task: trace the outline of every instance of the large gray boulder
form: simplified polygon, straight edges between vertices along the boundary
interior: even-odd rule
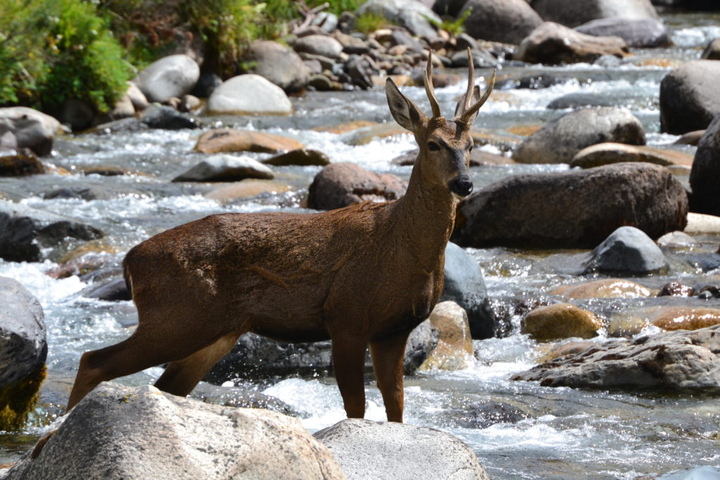
[[[525,0],[468,0],[459,15],[464,15],[470,10],[469,15],[464,23],[466,33],[472,37],[478,39],[514,44],[518,44],[543,22],[539,15],[529,6]]]
[[[348,419],[315,433],[315,437],[331,451],[350,480],[395,480],[399,479],[456,480],[462,479],[485,480],[489,478],[479,460],[470,447],[451,434],[434,429],[390,422],[382,423],[359,419]]]
[[[149,102],[155,102],[162,103],[173,97],[181,97],[192,91],[200,76],[200,69],[196,61],[187,55],[179,54],[161,58],[141,71],[133,81],[138,86]]]
[[[293,110],[291,102],[283,90],[263,77],[253,74],[247,74],[234,77],[224,82],[213,91],[208,100],[207,107],[208,113],[217,114],[244,114],[267,115],[290,115]]]
[[[36,403],[41,381],[44,377],[44,367],[47,355],[47,343],[43,309],[38,300],[19,283],[11,278],[0,277],[0,410],[4,413],[0,419],[0,430],[12,430],[22,427],[28,415]]]
[[[310,71],[298,54],[288,47],[273,41],[265,40],[258,40],[251,44],[243,59],[246,63],[253,65],[249,73],[260,75],[287,92],[296,92],[301,90],[306,86],[310,76]]]
[[[603,56],[608,55],[622,58],[628,54],[628,48],[626,42],[619,37],[598,37],[584,34],[555,22],[544,22],[520,42],[515,57],[519,60],[530,63],[538,63],[555,65],[576,63],[580,62],[591,63]]]
[[[687,221],[688,204],[687,195],[681,183],[664,167],[641,163],[621,163],[585,170],[574,170],[561,173],[530,174],[513,176],[492,184],[469,197],[459,205],[457,223],[451,240],[463,247],[481,248],[499,245],[528,248],[594,248],[621,226],[635,226],[654,239],[674,230],[683,230]]]
[[[451,300],[455,302],[467,312],[472,339],[482,339],[494,337],[496,332],[496,326],[494,317],[490,308],[486,288],[481,269],[475,259],[462,248],[452,242],[448,242],[445,251],[444,280],[444,289],[440,301]]]
[[[224,182],[239,181],[247,178],[268,179],[274,178],[272,170],[255,159],[245,156],[236,156],[228,154],[218,154],[204,159],[183,173],[173,179],[173,182],[193,181],[200,182]]]
[[[634,227],[624,226],[616,230],[594,250],[586,263],[586,272],[599,272],[643,275],[652,273],[668,267],[668,262],[659,246],[642,231]]]
[[[7,473],[6,480],[23,479],[47,480],[121,478],[125,480],[166,479],[223,479],[234,478],[313,479],[346,479],[338,464],[326,447],[313,438],[297,419],[266,410],[234,408],[212,405],[163,393],[152,386],[133,388],[106,382],[94,390],[70,412],[36,458],[27,454]]]
[[[706,129],[715,116],[720,114],[720,84],[717,80],[720,76],[720,62],[712,60],[698,60],[685,63],[665,76],[661,83],[659,99],[660,103],[661,127],[662,131],[674,134],[683,134],[691,131]]]
[[[380,174],[369,171],[355,164],[347,162],[341,162],[328,165],[316,175],[309,188],[308,207],[320,210],[330,210],[345,207],[352,204],[370,200],[377,202],[389,201],[399,198],[404,194],[407,187],[406,183],[397,176],[390,174]]]
[[[512,380],[539,381],[541,386],[601,389],[616,389],[698,394],[703,395],[720,395],[720,325],[692,331],[682,330],[662,333],[629,341],[613,341],[594,345],[578,353],[563,356],[514,376]]]
[[[415,0],[369,0],[358,8],[355,14],[359,16],[367,13],[371,13],[385,17],[391,22],[406,28],[412,33],[417,36],[432,38],[436,35],[435,29],[430,22],[429,18],[438,23],[442,22],[440,17],[424,4]]]
[[[100,238],[104,235],[102,231],[94,227],[82,223],[72,218],[38,210],[19,204],[0,200],[0,259],[17,262],[26,261],[32,262],[41,260],[44,255],[41,250],[51,247],[59,247],[68,237],[85,241]]]
[[[659,20],[649,18],[645,19],[609,18],[602,18],[585,23],[575,28],[575,30],[588,35],[603,37],[609,37],[613,36],[622,38],[630,47],[637,48],[646,48],[665,47],[670,45],[670,39],[668,33],[662,22]]]
[[[528,137],[513,151],[512,157],[516,162],[525,163],[570,163],[576,154],[585,148],[597,144],[611,142],[635,145],[645,145],[645,132],[641,123],[633,114],[626,110],[612,107],[582,109],[568,113],[548,123],[539,130]]]
[[[12,136],[12,140],[4,140],[11,148],[29,148],[36,154],[40,156],[48,155],[51,153],[55,134],[63,132],[59,121],[48,115],[28,107],[9,107],[0,109],[0,137],[8,137]]]
[[[658,15],[650,0],[574,0],[569,2],[565,0],[532,0],[531,4],[534,10],[544,19],[571,27],[575,27],[593,20],[616,17],[628,19],[659,19]]]
[[[690,174],[690,185],[692,189],[691,202],[691,209],[696,212],[720,216],[720,115],[717,115],[699,142]]]
[[[292,44],[294,49],[296,52],[307,53],[313,55],[318,55],[332,59],[337,59],[343,51],[343,45],[337,40],[330,36],[317,34],[319,35],[310,35],[301,37],[294,40]]]

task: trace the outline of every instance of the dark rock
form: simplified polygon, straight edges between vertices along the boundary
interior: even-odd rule
[[[194,119],[170,107],[166,106],[150,105],[140,116],[140,121],[149,127],[155,129],[177,130],[182,129],[195,129],[199,127]]]
[[[298,149],[276,156],[263,160],[262,163],[267,165],[278,166],[288,166],[292,165],[307,166],[325,166],[330,163],[329,158],[322,152],[315,150],[302,148],[304,149]]]
[[[626,41],[629,47],[638,48],[647,48],[668,47],[671,42],[667,31],[661,21],[649,18],[645,19],[605,18],[591,21],[576,27],[574,29],[584,34],[602,37],[619,37]]]
[[[587,93],[570,93],[572,94],[567,94],[550,102],[546,108],[553,110],[568,109],[575,109],[589,107],[608,107],[617,106],[618,102],[614,99],[610,98],[606,95]]]
[[[174,182],[193,181],[202,182],[215,182],[220,181],[224,182],[237,181],[249,178],[266,179],[272,179],[274,176],[270,168],[251,158],[246,156],[240,157],[227,154],[220,154],[206,158],[188,170],[172,180]]]
[[[126,118],[98,125],[88,130],[86,133],[101,135],[116,133],[132,133],[147,130],[151,127],[149,125],[136,118]]]
[[[93,120],[96,116],[96,112],[92,104],[88,101],[75,98],[67,98],[57,110],[52,112],[61,123],[70,126],[74,131],[86,129],[92,124]]]
[[[690,174],[690,185],[692,189],[691,202],[691,211],[720,216],[720,113],[712,122],[699,142]]]
[[[14,155],[4,156],[0,155],[0,177],[19,177],[44,173],[46,168],[44,166],[30,149],[23,149],[25,150]]]
[[[196,61],[186,55],[171,55],[162,58],[153,63],[139,73],[133,81],[145,95],[148,101],[162,103],[172,97],[180,97],[191,92],[195,86],[200,76],[200,69]]]
[[[225,406],[235,408],[243,408],[264,409],[296,417],[300,417],[300,413],[284,402],[277,398],[254,391],[241,388],[214,385],[204,382],[200,382],[190,394],[190,398],[196,399],[208,404]]]
[[[675,392],[708,395],[720,395],[720,325],[692,331],[680,330],[643,337],[630,341],[613,341],[600,344],[576,354],[561,357],[514,376],[512,380],[539,381],[541,386],[601,389],[619,389],[633,391]]]
[[[661,125],[662,131],[678,135],[692,131],[706,129],[716,115],[720,114],[720,84],[716,80],[720,75],[720,62],[709,60],[699,60],[685,63],[665,76],[661,82],[659,99],[660,103]]]
[[[445,278],[444,289],[440,301],[451,300],[455,302],[467,312],[472,339],[482,339],[495,337],[496,331],[496,323],[489,305],[486,286],[479,266],[472,256],[460,247],[450,242],[446,245],[444,273]]]
[[[320,210],[330,210],[344,207],[356,203],[360,203],[368,200],[383,202],[398,199],[405,193],[406,183],[396,176],[389,174],[379,174],[364,169],[354,163],[335,163],[329,165],[316,175],[309,188],[308,207]]]
[[[254,478],[321,478],[338,480],[345,477],[331,453],[311,436],[298,420],[278,413],[259,409],[238,409],[206,404],[199,401],[163,393],[153,387],[131,388],[112,383],[103,383],[75,407],[47,441],[39,454],[33,455],[29,452],[7,472],[6,479],[68,480],[74,478],[122,478],[126,480],[138,480],[151,478],[200,479],[237,477],[238,473]]]
[[[525,0],[468,0],[458,16],[464,15],[466,11],[472,10],[464,23],[465,32],[473,38],[512,44],[518,44],[542,23],[542,19],[528,4]]]
[[[403,375],[414,375],[419,367],[429,358],[438,345],[440,337],[440,333],[432,324],[428,319],[416,327],[411,333],[407,341],[404,356]]]
[[[629,52],[626,42],[619,37],[597,37],[581,33],[553,22],[544,22],[520,42],[515,58],[528,63],[540,63],[550,65],[580,63],[578,62],[591,63],[605,55],[610,55],[620,58],[626,56]]]
[[[489,478],[472,449],[451,434],[428,428],[393,422],[376,422],[360,419],[347,419],[333,426],[317,432],[314,436],[329,449],[337,460],[349,480],[364,480],[370,478],[385,478],[389,479],[408,478],[423,480],[447,480],[461,477],[478,480],[485,480]]]
[[[541,73],[543,74],[525,76],[518,78],[510,78],[502,80],[498,80],[495,85],[495,90],[522,89],[541,89],[548,88],[555,85],[566,83],[567,80],[548,73]]]
[[[712,60],[720,60],[720,38],[711,41],[707,46],[701,55],[701,59]]]
[[[444,422],[450,422],[452,426],[456,428],[477,429],[484,429],[494,425],[503,423],[508,424],[513,424],[531,418],[529,414],[521,409],[512,405],[505,403],[499,403],[490,402],[475,404],[458,409],[444,410],[441,415]]]
[[[512,157],[515,161],[522,163],[570,163],[575,155],[583,149],[592,145],[609,142],[621,143],[633,145],[645,145],[645,132],[639,120],[629,112],[620,108],[603,107],[594,109],[584,109],[568,113],[548,123],[523,141],[513,152]]]
[[[619,18],[635,20],[644,19],[659,19],[657,13],[649,0],[575,0],[569,3],[564,0],[532,0],[531,5],[544,20],[555,22],[571,27],[575,27],[597,19],[610,18]]]
[[[694,295],[694,288],[690,286],[681,283],[677,281],[671,281],[663,286],[657,296],[671,296],[686,297],[690,297]]]
[[[433,11],[439,15],[444,17],[448,17],[457,18],[459,14],[467,2],[469,0],[436,0],[432,7]]]
[[[287,92],[296,92],[302,90],[306,85],[310,76],[310,72],[298,54],[291,49],[274,41],[258,40],[251,44],[244,58],[244,62],[252,62],[252,69],[245,73],[252,73],[262,76]]]
[[[331,91],[336,89],[334,82],[325,75],[317,74],[319,75],[312,75],[308,82],[308,87],[311,87],[318,91]]]
[[[127,301],[132,300],[132,296],[129,290],[124,278],[114,278],[97,285],[93,285],[84,289],[80,293],[83,297],[96,299],[106,301]]]
[[[474,50],[471,52],[475,68],[487,68],[496,67],[500,64],[499,60],[486,50]],[[465,68],[469,66],[467,52],[460,51],[453,54],[451,58],[453,68]]]
[[[351,55],[345,64],[345,68],[353,84],[365,89],[369,89],[373,87],[372,76],[379,75],[379,71],[369,57],[357,55]]]
[[[451,239],[460,246],[480,248],[499,245],[528,248],[594,248],[621,226],[634,226],[642,230],[652,238],[657,238],[668,232],[685,229],[688,206],[686,191],[666,168],[650,164],[621,163],[585,170],[576,170],[560,173],[517,175],[490,185],[469,197],[459,205],[455,231]]]
[[[0,201],[0,257],[8,261],[39,261],[42,257],[41,252],[42,248],[56,247],[69,237],[85,241],[100,238],[104,235],[102,231],[94,227],[80,223],[70,218],[37,210],[18,204]]]
[[[402,45],[407,46],[410,51],[417,53],[422,53],[425,49],[421,43],[410,35],[406,30],[402,29],[396,29],[392,31],[391,38],[391,43],[394,45]]]
[[[221,78],[216,73],[210,72],[202,72],[195,86],[190,94],[200,98],[208,98],[216,88],[223,83]]]
[[[641,275],[656,272],[668,267],[668,263],[661,249],[642,231],[633,227],[621,227],[616,230],[592,252],[591,256],[585,264],[586,272],[620,273]]]

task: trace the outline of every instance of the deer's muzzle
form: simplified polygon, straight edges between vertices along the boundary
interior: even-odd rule
[[[472,193],[473,189],[473,184],[469,176],[465,174],[456,177],[449,181],[448,186],[450,191],[454,194],[460,197],[465,197]]]

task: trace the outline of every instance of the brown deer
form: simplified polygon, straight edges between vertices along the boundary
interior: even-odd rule
[[[69,410],[100,383],[167,362],[167,367],[155,386],[175,395],[188,395],[216,361],[229,352],[241,335],[249,331],[281,341],[304,342],[331,339],[335,374],[348,417],[362,418],[365,412],[364,361],[368,344],[379,389],[382,394],[389,421],[403,422],[403,356],[408,334],[431,313],[443,290],[444,250],[453,229],[457,199],[470,195],[473,186],[468,173],[468,157],[473,144],[469,127],[493,88],[495,75],[483,96],[474,84],[474,68],[470,57],[469,84],[452,120],[443,119],[431,82],[432,65],[429,57],[424,81],[433,114],[430,119],[389,80],[385,90],[393,119],[414,134],[420,150],[405,195],[394,203],[366,203],[317,214],[268,213],[218,214],[165,231],[130,249],[124,261],[124,274],[139,314],[139,325],[130,338],[118,344],[83,354],[68,404]]]

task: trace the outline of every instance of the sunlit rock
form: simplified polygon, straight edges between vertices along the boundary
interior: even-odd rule
[[[523,319],[521,331],[537,341],[549,341],[568,338],[591,338],[597,335],[598,330],[602,327],[602,321],[593,313],[570,304],[556,304],[535,308]]]

